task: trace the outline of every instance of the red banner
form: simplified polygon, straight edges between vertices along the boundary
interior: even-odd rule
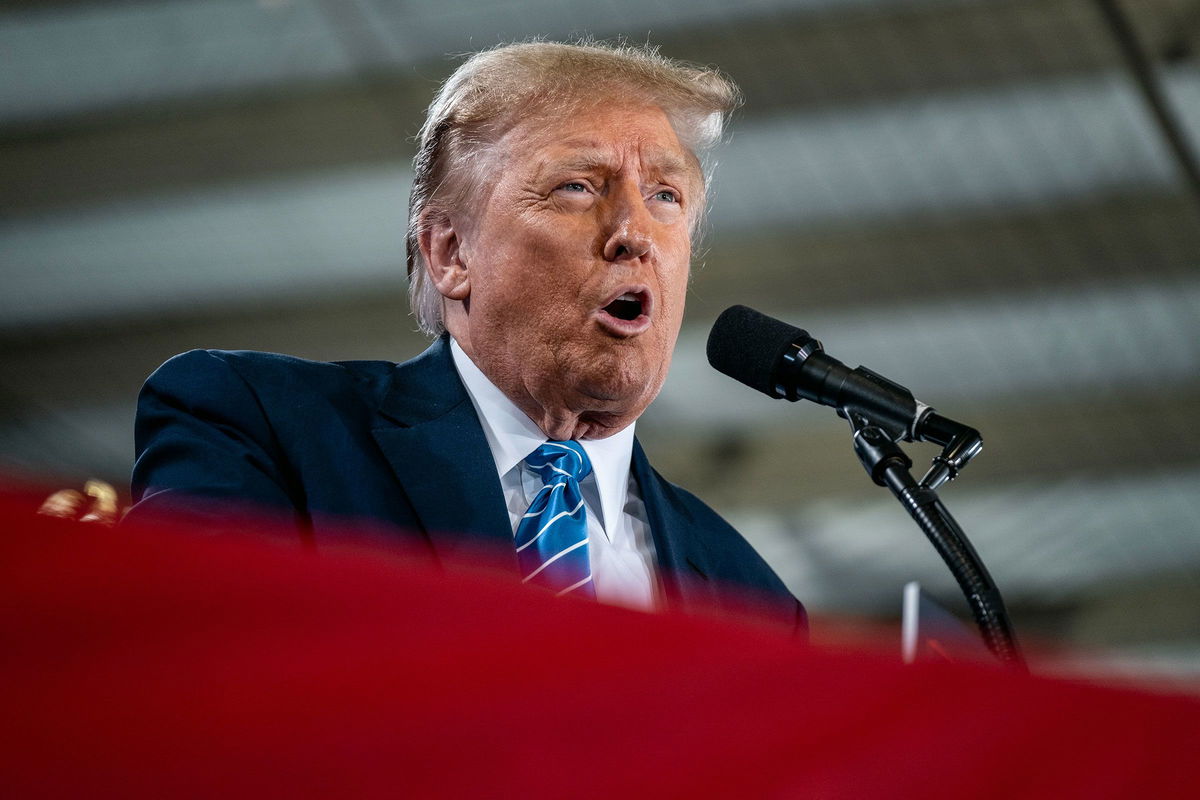
[[[542,595],[484,570],[442,569],[422,559],[368,547],[317,554],[281,537],[212,535],[177,526],[107,528],[34,516],[30,497],[0,499],[0,679],[4,700],[0,782],[7,797],[339,796],[482,797],[1060,797],[1195,796],[1200,787],[1189,765],[1200,741],[1200,702],[1019,676],[994,668],[963,665],[902,666],[883,655],[821,650],[747,621],[646,614]]]

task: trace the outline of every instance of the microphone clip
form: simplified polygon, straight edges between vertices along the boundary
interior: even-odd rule
[[[931,466],[918,485],[924,489],[935,490],[947,482],[955,479],[966,465],[982,451],[982,438],[978,430],[940,415],[926,405],[912,431],[901,429],[897,424],[881,424],[869,418],[859,410],[846,406],[837,409],[838,415],[849,421],[853,436],[855,452],[875,483],[882,486],[886,485],[882,478],[885,467],[892,464],[903,465],[906,470],[914,463],[898,446],[899,441],[922,441],[942,445],[943,451],[933,458]]]
[[[880,486],[887,486],[886,477],[890,470],[898,467],[906,472],[912,467],[913,461],[901,449],[894,437],[859,413],[839,410],[839,414],[848,420],[852,431],[854,451],[873,482]]]

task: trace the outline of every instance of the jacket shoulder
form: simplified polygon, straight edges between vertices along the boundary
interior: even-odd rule
[[[334,459],[335,450],[349,440],[362,440],[397,365],[382,361],[321,362],[273,353],[223,350],[191,350],[169,359],[148,377],[139,395],[135,425],[135,462],[133,480],[135,498],[143,497],[143,491],[162,495],[165,503],[172,493],[228,498],[270,506],[301,506],[305,459],[323,463]]]
[[[303,385],[310,388],[342,386],[366,391],[388,380],[397,366],[388,361],[356,361],[322,362],[276,353],[241,350],[195,349],[172,357],[151,374],[147,382],[151,385],[182,385],[202,391],[217,376],[235,377],[252,386],[299,388]]]

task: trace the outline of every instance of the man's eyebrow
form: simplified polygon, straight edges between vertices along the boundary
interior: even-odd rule
[[[593,151],[579,151],[557,158],[550,158],[539,167],[538,175],[567,171],[594,172],[613,170],[615,166],[609,154],[600,150]],[[698,166],[686,157],[669,150],[656,148],[647,153],[647,160],[651,168],[659,175],[670,178],[689,177],[698,171]]]
[[[697,171],[697,165],[686,158],[676,153],[668,151],[661,151],[651,154],[651,162],[662,175],[671,177],[680,176],[689,176]]]
[[[572,171],[589,172],[600,171],[613,168],[612,160],[605,153],[598,151],[590,151],[576,152],[556,158],[552,157],[543,163],[539,172],[549,172]]]

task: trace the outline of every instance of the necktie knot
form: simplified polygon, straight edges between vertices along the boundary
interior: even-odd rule
[[[566,476],[580,482],[592,472],[590,461],[582,446],[577,441],[546,441],[525,459],[525,463],[540,475],[544,483],[549,484],[557,483]]]

